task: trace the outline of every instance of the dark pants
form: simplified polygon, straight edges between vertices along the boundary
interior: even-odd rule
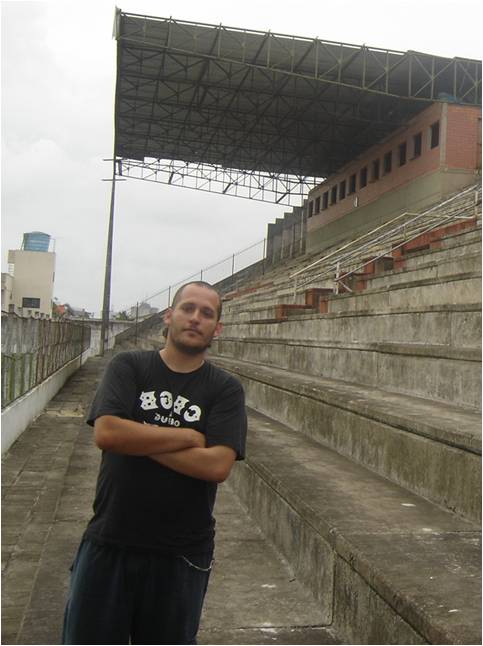
[[[64,618],[63,644],[196,644],[196,638],[211,565],[212,553],[193,556],[168,556],[98,544],[85,540],[81,544],[72,567],[71,585]]]

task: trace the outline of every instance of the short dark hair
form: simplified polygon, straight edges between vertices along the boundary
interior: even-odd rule
[[[211,290],[217,295],[218,299],[218,307],[217,314],[218,320],[220,320],[222,311],[222,303],[221,296],[215,287],[213,287],[209,282],[201,281],[193,281],[183,284],[176,292],[173,298],[171,307],[174,309],[178,301],[180,300],[182,292],[185,288],[192,285],[206,288]]]

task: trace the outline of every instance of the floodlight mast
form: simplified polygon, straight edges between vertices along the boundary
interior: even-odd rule
[[[117,161],[114,156],[113,163],[112,179],[101,180],[111,182],[111,190],[110,209],[107,244],[105,270],[104,290],[103,299],[102,315],[100,339],[99,355],[104,356],[105,348],[108,344],[109,328],[110,294],[111,289],[112,255],[114,219],[115,197],[115,190],[116,182],[121,181],[126,181],[124,178],[116,177],[116,165]]]

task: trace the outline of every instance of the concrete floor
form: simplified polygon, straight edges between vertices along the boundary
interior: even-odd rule
[[[2,644],[59,644],[63,610],[68,584],[69,567],[90,513],[100,453],[92,441],[92,431],[82,420],[106,361],[95,357],[78,371],[11,448],[2,460]],[[287,564],[266,540],[240,504],[227,483],[221,486],[216,511],[218,522],[216,560],[207,596],[199,638],[199,644],[340,644],[330,629],[320,624],[320,612],[312,597],[296,580]]]

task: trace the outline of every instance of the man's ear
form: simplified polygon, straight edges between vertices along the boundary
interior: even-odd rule
[[[163,316],[163,322],[167,325],[169,326],[171,319],[172,313],[172,309],[173,308],[169,307]]]
[[[221,333],[223,328],[223,325],[219,320],[214,331],[213,338],[215,339],[219,337]]]

